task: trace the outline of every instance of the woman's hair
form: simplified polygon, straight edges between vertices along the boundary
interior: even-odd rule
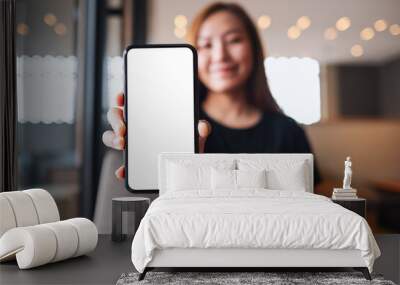
[[[206,20],[211,15],[218,12],[227,12],[231,13],[240,19],[249,37],[251,46],[253,50],[253,69],[246,83],[246,99],[247,103],[261,110],[271,112],[282,112],[272,95],[269,88],[264,67],[264,54],[262,44],[255,25],[249,16],[243,8],[237,4],[231,3],[218,2],[208,5],[199,12],[192,22],[188,35],[188,42],[197,48],[197,39],[201,26]],[[205,85],[200,82],[200,100],[202,101],[206,97],[207,89]]]

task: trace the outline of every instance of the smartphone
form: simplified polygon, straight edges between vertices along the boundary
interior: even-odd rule
[[[158,155],[162,152],[181,152],[198,153],[198,134],[197,127],[198,121],[197,54],[193,46],[182,44],[173,45],[134,45],[127,48],[124,53],[125,89],[125,117],[127,128],[125,156],[125,178],[127,190],[135,193],[140,192],[153,193],[158,192]]]

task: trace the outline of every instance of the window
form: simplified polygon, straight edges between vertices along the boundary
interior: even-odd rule
[[[16,24],[17,82],[18,114],[18,189],[37,188],[43,188],[50,192],[55,199],[60,211],[61,217],[66,218],[77,216],[79,203],[79,174],[81,165],[80,152],[78,146],[82,142],[78,135],[78,104],[81,99],[78,95],[78,79],[81,75],[78,70],[78,31],[84,23],[77,16],[80,2],[73,0],[54,1],[46,0],[37,1],[27,0],[19,0],[16,4]]]
[[[271,92],[279,105],[287,116],[288,115],[300,123],[307,124],[317,123],[321,119],[320,98],[320,80],[319,76],[320,68],[319,64],[316,60],[309,58],[290,58],[280,57],[278,58],[268,57],[265,61],[266,72]]]

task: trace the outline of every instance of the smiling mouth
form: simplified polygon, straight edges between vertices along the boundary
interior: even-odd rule
[[[212,69],[210,73],[213,75],[220,77],[231,77],[235,75],[236,75],[238,69],[237,66],[231,66],[229,67],[223,67]]]

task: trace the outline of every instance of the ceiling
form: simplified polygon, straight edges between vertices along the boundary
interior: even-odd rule
[[[328,64],[348,63],[379,64],[400,56],[400,35],[394,36],[387,29],[382,32],[375,32],[374,38],[368,41],[361,40],[360,35],[361,30],[367,27],[373,27],[374,22],[379,19],[385,19],[389,25],[400,24],[400,0],[259,0],[234,1],[242,5],[250,14],[256,22],[260,15],[269,15],[272,20],[271,25],[268,29],[260,31],[268,55],[276,57],[310,57],[316,59],[321,63]],[[197,11],[207,4],[214,1],[198,0],[152,0],[150,6],[149,41],[155,43],[171,43],[184,41],[174,36],[174,17],[180,14],[185,15],[190,22]],[[324,38],[324,31],[330,27],[334,27],[337,20],[344,15],[350,18],[351,26],[347,31],[339,32],[335,40],[329,41]],[[311,20],[311,26],[302,33],[297,40],[288,39],[287,32],[290,26],[295,24],[300,16],[308,16]],[[365,53],[359,57],[353,57],[350,52],[351,47],[356,44],[361,44]]]

